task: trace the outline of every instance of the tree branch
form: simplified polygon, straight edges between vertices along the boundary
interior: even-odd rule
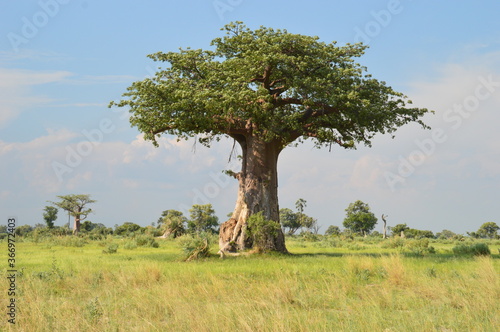
[[[225,118],[221,116],[214,116],[213,119],[214,120],[212,128],[229,135],[236,134],[244,135],[248,134],[247,122],[242,120],[238,118]],[[168,125],[155,130],[151,130],[150,132],[153,136],[164,132],[170,130],[176,129],[175,125]]]
[[[278,107],[280,106],[291,105],[303,105],[303,100],[298,98],[293,98],[289,97],[291,98],[285,98],[279,99],[274,101],[273,104]]]
[[[336,113],[340,115],[340,110],[330,105],[320,102],[314,102],[312,107],[308,105],[303,113],[301,118],[301,122],[307,121],[308,119]],[[295,98],[283,98],[278,100],[275,100],[273,104],[278,107],[288,105],[305,105],[305,99]],[[313,109],[318,108],[320,109]]]
[[[274,87],[275,84],[285,81],[287,79],[279,79],[272,81],[269,85],[270,87]]]
[[[269,65],[268,64],[265,68],[263,76],[263,86],[266,90],[271,91],[270,82],[270,77],[272,69],[273,68]]]
[[[280,95],[288,90],[288,88],[284,86],[280,86],[280,87],[274,89],[270,89],[269,91],[270,93],[275,99],[279,97],[279,95]]]

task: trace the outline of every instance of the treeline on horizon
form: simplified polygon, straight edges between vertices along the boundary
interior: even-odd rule
[[[398,224],[387,227],[388,235],[373,230],[378,220],[371,212],[368,205],[360,201],[350,204],[346,211],[346,217],[343,222],[344,230],[335,225],[329,226],[323,234],[319,233],[320,226],[315,218],[311,217],[304,213],[307,201],[300,199],[295,203],[296,211],[286,208],[280,209],[280,219],[282,230],[287,237],[302,237],[312,241],[317,240],[324,236],[329,237],[337,237],[341,239],[352,239],[356,237],[368,237],[373,238],[398,237],[412,239],[429,239],[462,240],[466,238],[481,239],[500,239],[499,232],[500,228],[495,222],[487,222],[481,225],[477,231],[467,232],[465,236],[446,229],[436,233],[429,230],[423,230],[412,228],[405,224]],[[218,234],[220,225],[219,220],[211,204],[193,205],[187,218],[182,212],[175,210],[164,210],[158,220],[147,226],[143,226],[130,222],[125,222],[121,225],[116,224],[114,228],[87,220],[82,222],[78,236],[86,237],[92,240],[102,239],[109,235],[124,237],[132,237],[143,234],[154,237],[175,238],[185,234],[195,235],[202,233]],[[38,223],[34,225],[24,225],[16,227],[15,234],[22,237],[40,237],[73,235],[69,222],[62,226],[55,226],[53,222],[56,218],[58,212],[51,209],[52,217],[47,218],[47,212],[44,213],[45,223]],[[4,239],[7,235],[7,225],[0,225],[0,239]]]

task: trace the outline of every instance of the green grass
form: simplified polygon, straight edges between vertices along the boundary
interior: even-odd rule
[[[258,255],[231,257],[221,260],[215,255],[203,260],[184,262],[178,241],[160,241],[160,248],[124,246],[129,240],[110,239],[105,241],[90,241],[82,246],[73,246],[26,242],[17,243],[17,267],[23,271],[17,278],[18,296],[17,324],[14,328],[4,320],[0,328],[7,331],[303,331],[500,331],[500,258],[497,245],[490,245],[492,255],[488,257],[457,257],[452,254],[453,243],[429,243],[436,248],[437,254],[414,255],[405,248],[383,248],[384,242],[367,240],[327,242],[308,242],[291,239],[287,243],[292,255]],[[112,242],[119,245],[117,253],[108,254],[102,253]]]

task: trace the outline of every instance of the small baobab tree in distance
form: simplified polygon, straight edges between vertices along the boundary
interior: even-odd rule
[[[74,217],[74,221],[73,234],[77,236],[80,231],[80,227],[81,223],[93,210],[87,207],[88,203],[89,204],[95,203],[97,201],[91,199],[89,194],[84,194],[76,195],[72,194],[72,195],[57,196],[61,200],[58,202],[51,202],[51,203],[64,210]]]

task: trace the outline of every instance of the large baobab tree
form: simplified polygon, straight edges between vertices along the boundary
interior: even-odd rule
[[[261,212],[267,220],[279,221],[277,163],[280,152],[291,143],[300,143],[307,139],[313,140],[317,147],[337,145],[347,149],[355,148],[360,143],[370,145],[375,133],[394,133],[400,126],[415,121],[426,128],[420,119],[428,110],[407,107],[408,101],[405,96],[365,73],[365,69],[353,60],[362,55],[367,47],[361,44],[348,44],[344,46],[322,42],[317,38],[264,27],[252,31],[240,22],[225,25],[226,36],[212,40],[212,50],[182,49],[176,52],[158,53],[148,56],[154,60],[165,63],[165,67],[157,70],[156,76],[132,83],[122,100],[110,105],[130,108],[132,125],[144,134],[144,138],[157,145],[156,139],[162,134],[174,135],[181,139],[195,137],[206,146],[223,136],[232,138],[242,148],[242,170],[231,175],[240,182],[236,204],[231,218],[220,226],[220,247],[225,252],[253,247],[247,227],[248,216]],[[284,237],[281,231],[272,233],[271,250],[286,252]]]

